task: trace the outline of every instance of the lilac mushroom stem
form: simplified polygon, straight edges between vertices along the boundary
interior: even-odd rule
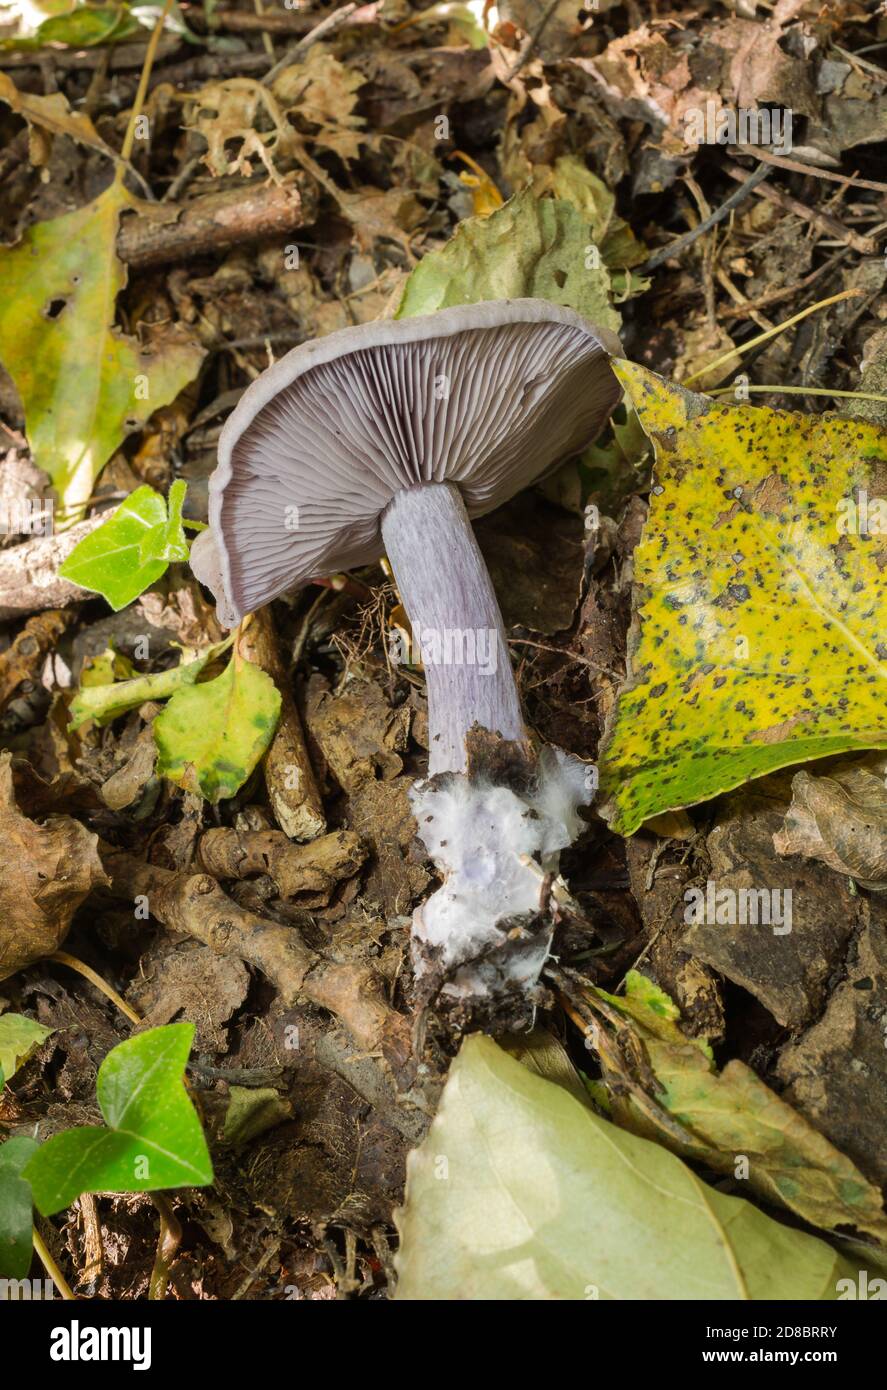
[[[451,483],[428,483],[397,492],[385,510],[380,528],[400,595],[413,629],[414,648],[425,664],[429,727],[429,774],[466,771],[465,736],[475,723],[511,741],[525,737],[518,693],[512,671],[502,617],[489,575],[459,490]]]

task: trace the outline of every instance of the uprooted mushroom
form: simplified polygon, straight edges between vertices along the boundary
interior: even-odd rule
[[[590,800],[584,764],[558,749],[530,750],[500,611],[471,523],[556,467],[594,438],[621,397],[607,354],[621,351],[617,338],[570,310],[529,298],[458,306],[427,316],[345,329],[292,350],[250,386],[225,426],[210,490],[210,526],[191,552],[196,574],[216,595],[220,620],[230,625],[287,590],[333,572],[369,563],[387,553],[427,676],[430,777],[413,788],[412,799],[421,837],[445,882],[413,915],[415,970],[457,997],[496,999],[506,991],[531,997],[551,943],[551,922],[540,909],[540,883],[557,853],[571,843],[582,825],[577,808]]]

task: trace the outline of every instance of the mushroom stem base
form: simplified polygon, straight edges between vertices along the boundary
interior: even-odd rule
[[[523,739],[525,734],[502,618],[492,584],[458,488],[448,483],[427,483],[396,494],[382,519],[382,535],[402,602],[412,626],[411,662],[421,661],[425,668],[429,719],[429,774],[466,771],[465,737],[475,724],[509,740]]]

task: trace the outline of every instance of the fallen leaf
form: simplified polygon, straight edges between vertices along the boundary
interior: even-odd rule
[[[423,1145],[409,1157],[406,1205],[396,1214],[401,1246],[396,1259],[398,1300],[734,1300],[832,1300],[837,1298],[836,1280],[855,1271],[823,1241],[775,1222],[744,1200],[723,1194],[703,1183],[675,1155],[604,1120],[562,1087],[533,1073],[484,1036],[467,1038],[450,1070],[436,1118]]]
[[[153,347],[146,348],[114,327],[116,297],[126,282],[126,271],[115,250],[121,212],[143,206],[116,181],[93,202],[53,220],[31,225],[16,246],[0,248],[0,276],[6,289],[0,308],[0,358],[12,377],[24,405],[27,435],[35,463],[49,474],[61,502],[60,522],[69,521],[89,498],[102,467],[128,434],[142,426],[157,407],[168,404],[196,374],[205,352],[178,324],[154,338]]]
[[[0,1071],[7,1082],[54,1031],[23,1015],[12,1013],[5,1013],[0,1016]]]
[[[280,715],[281,697],[269,675],[241,657],[236,652],[223,673],[216,679],[178,691],[152,725],[158,750],[157,772],[186,789],[198,792],[213,804],[237,793],[270,745]]]
[[[887,891],[887,787],[883,776],[865,766],[846,765],[831,769],[827,776],[798,772],[792,780],[792,804],[786,814],[784,828],[773,837],[774,846],[779,855],[799,854],[820,860],[838,872],[851,876],[863,887],[872,891]]]
[[[657,1086],[650,1097],[661,1110],[674,1117],[686,1132],[686,1143],[676,1142],[674,1128],[656,1122],[656,1110],[639,1106],[614,1075],[610,1109],[617,1122],[729,1177],[741,1177],[761,1198],[784,1207],[825,1231],[851,1227],[887,1242],[887,1220],[879,1190],[805,1118],[765,1085],[751,1068],[733,1058],[719,1074],[708,1048],[685,1036],[677,1025],[678,1011],[669,998],[644,976],[632,970],[627,976],[625,997],[592,991],[630,1019],[632,1031],[644,1051]]]
[[[601,758],[602,809],[616,831],[628,835],[652,815],[693,805],[780,767],[846,751],[887,745],[883,613],[887,595],[887,539],[842,526],[858,490],[877,494],[876,475],[887,464],[887,431],[867,423],[719,403],[671,384],[640,366],[623,361],[614,365],[657,452],[648,520],[635,554],[635,621],[629,643],[629,675],[620,694]]]
[[[5,869],[0,881],[0,980],[57,950],[66,935],[75,912],[94,886],[108,882],[97,852],[98,837],[69,816],[52,816],[41,826],[19,813],[14,797],[11,754],[0,754],[0,854]]]
[[[47,162],[48,152],[40,135],[64,135],[115,160],[119,159],[118,154],[108,146],[95,129],[89,116],[72,111],[64,95],[58,92],[43,96],[20,91],[5,73],[0,73],[0,99],[28,123],[30,130],[30,151],[32,164],[41,165]]]
[[[536,297],[574,309],[596,324],[618,330],[620,319],[610,302],[610,278],[606,267],[599,258],[587,220],[570,203],[550,198],[538,198],[529,186],[488,216],[470,218],[460,223],[453,237],[440,249],[426,254],[408,278],[395,318],[431,313],[443,307],[492,299]]]

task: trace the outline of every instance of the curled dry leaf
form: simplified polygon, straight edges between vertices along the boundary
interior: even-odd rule
[[[0,852],[5,869],[0,882],[0,979],[55,951],[64,939],[75,911],[94,886],[108,882],[97,853],[98,837],[68,815],[51,817],[41,826],[20,814],[15,801],[10,754],[5,753],[0,760]]]
[[[857,765],[835,767],[829,775],[817,776],[801,770],[792,780],[793,798],[782,829],[773,836],[774,846],[779,854],[799,854],[820,860],[840,873],[850,875],[866,888],[875,891],[887,891],[887,788],[883,778],[869,767]]]

